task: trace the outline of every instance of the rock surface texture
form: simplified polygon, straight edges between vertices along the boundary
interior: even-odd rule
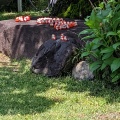
[[[76,65],[75,66],[72,71],[72,75],[75,79],[82,80],[89,80],[94,78],[92,77],[94,77],[92,72],[91,72],[89,68],[89,64],[85,61],[82,61],[80,62]]]
[[[41,45],[39,49],[33,58],[32,63],[31,69],[32,71],[33,72],[37,74],[40,73],[50,77],[57,76],[61,75],[63,72],[65,73],[69,72],[72,68],[70,67],[74,67],[72,65],[72,63],[69,59],[72,54],[74,53],[76,46],[73,39],[68,39],[68,41],[62,41],[59,39],[55,40],[49,40],[45,42],[45,43]]]
[[[81,43],[83,44],[78,37],[78,33],[87,27],[82,23],[85,21],[79,20],[75,20],[78,22],[78,26],[75,27],[70,29],[64,30],[60,30],[58,31],[51,27],[47,24],[46,25],[42,25],[36,24],[36,19],[31,20],[28,22],[14,22],[16,21],[12,19],[10,20],[6,20],[0,21],[0,52],[1,52],[6,55],[10,57],[11,58],[19,59],[20,58],[32,58],[35,54],[36,52],[42,44],[46,41],[50,39],[52,34],[61,35],[59,34],[63,33],[67,34],[68,37],[76,39],[75,40],[76,44],[79,43],[80,43],[79,46]],[[68,21],[70,20],[68,19],[67,19]]]
[[[32,59],[31,70],[33,72],[37,74],[40,73],[50,77],[62,75],[64,73],[72,72],[73,65],[71,60],[70,59],[74,52],[77,47],[83,47],[81,46],[85,44],[78,37],[79,32],[80,32],[86,28],[86,26],[82,23],[85,21],[79,20],[74,20],[79,24],[75,27],[68,29],[60,30],[56,30],[48,24],[37,24],[36,22],[37,18],[26,22],[14,22],[16,21],[12,19],[10,20],[6,20],[0,21],[0,52],[1,52],[6,55],[12,59],[15,58],[13,59],[27,58]],[[81,79],[87,78],[91,78],[91,74],[87,72],[85,73],[84,73],[87,68],[85,66],[85,70],[80,73],[84,74],[76,76],[75,74],[79,72],[74,68],[74,73],[73,77]],[[65,35],[69,39],[66,41],[62,41],[64,40],[60,39],[61,33]],[[57,38],[57,40],[52,40],[51,37],[54,34]],[[66,21],[70,21],[72,20],[66,19]],[[86,73],[90,75],[83,75],[86,74]],[[81,69],[83,68],[78,68]]]

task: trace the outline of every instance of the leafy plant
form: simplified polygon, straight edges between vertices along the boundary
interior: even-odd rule
[[[79,15],[79,4],[70,4],[70,5],[67,9],[63,14],[64,17],[77,18]]]
[[[44,0],[23,0],[22,3],[22,7],[23,11],[38,11],[43,10],[48,6],[48,2],[50,1]],[[17,0],[8,0],[10,1],[4,0],[6,1],[0,1],[1,6],[0,7],[0,11],[2,12],[6,11],[9,12],[13,11],[12,12],[14,11],[15,12],[18,10],[17,5]],[[4,3],[9,3],[7,5]]]
[[[83,0],[57,0],[57,2],[52,9],[51,14],[53,16],[65,17],[70,18],[85,18],[88,14],[89,16],[92,10],[92,6],[91,8],[90,4],[88,0],[87,1]],[[103,0],[99,0],[95,1],[97,0],[92,0],[94,4],[97,4],[97,6],[99,2]]]
[[[87,41],[85,47],[82,52],[81,56],[82,58],[86,58],[87,56],[87,60],[89,60],[91,64],[90,66],[91,70],[95,73],[96,78],[110,80],[108,81],[115,82],[113,83],[119,82],[120,78],[120,36],[120,4],[114,0],[108,0],[110,1],[104,0],[104,1],[100,3],[98,7],[94,7],[94,8],[92,11],[90,16],[89,16],[85,19],[85,23],[89,28],[79,33],[79,35],[83,34],[87,34],[86,36],[81,39],[84,40],[92,39],[91,43]]]

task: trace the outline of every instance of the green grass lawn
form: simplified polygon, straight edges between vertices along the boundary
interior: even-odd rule
[[[0,21],[3,20],[11,19],[15,19],[15,17],[22,15],[31,15],[29,16],[34,17],[39,16],[37,17],[42,16],[48,16],[48,13],[42,13],[38,11],[38,12],[33,11],[29,11],[30,12],[15,13],[17,12],[8,12],[10,13],[6,12],[0,12]]]
[[[119,120],[120,116],[120,90],[119,86],[117,87],[112,87],[108,85],[105,84],[104,81],[78,81],[74,80],[71,76],[67,76],[55,78],[48,78],[44,76],[31,73],[29,69],[30,67],[30,61],[28,60],[22,60],[24,61],[13,62],[8,66],[4,67],[0,67],[0,120],[102,120],[100,119],[107,120]]]
[[[120,120],[120,87],[118,86],[114,87],[106,84],[103,79],[101,82],[96,80],[92,81],[80,81],[74,80],[71,76],[67,76],[55,78],[49,78],[41,75],[37,75],[30,72],[30,65],[31,61],[27,60],[23,60],[21,61],[11,62],[11,64],[6,66],[0,66],[0,120]],[[11,13],[7,13],[3,12],[5,13],[0,13],[0,20],[6,19],[10,19],[21,14]],[[33,13],[28,12],[33,16],[41,15],[37,13]],[[29,13],[22,13],[23,15]]]

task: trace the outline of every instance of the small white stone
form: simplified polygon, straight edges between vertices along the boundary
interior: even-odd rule
[[[75,79],[82,80],[88,80],[93,79],[94,75],[93,74],[90,70],[89,68],[89,64],[85,61],[82,61],[80,62],[76,65],[75,66],[72,71],[72,75]]]

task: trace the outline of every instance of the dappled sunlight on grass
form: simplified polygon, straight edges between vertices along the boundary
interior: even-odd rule
[[[96,80],[92,81],[78,81],[74,79],[70,76],[64,76],[48,78],[47,76],[33,74],[30,70],[31,61],[25,59],[17,61],[8,59],[4,57],[5,62],[1,57],[0,66],[0,120],[102,120],[119,120],[120,112],[120,86],[112,86],[104,82],[104,80],[100,81]],[[15,13],[5,13],[7,12],[0,13],[0,20],[14,19],[16,16],[23,15],[31,15],[32,17],[37,16],[46,16],[48,15],[37,12],[29,11],[31,12]]]
[[[56,119],[61,120],[80,120],[78,119],[84,120],[91,119],[94,117],[99,116],[104,113],[105,114],[107,114],[111,112],[119,112],[120,107],[120,91],[119,93],[120,88],[118,87],[107,86],[104,81],[79,81],[75,80],[70,76],[66,76],[60,77],[50,78],[40,75],[38,75],[31,73],[30,68],[31,61],[29,60],[23,60],[21,61],[13,61],[10,65],[11,67],[8,66],[0,67],[0,102],[0,119],[5,120],[11,119],[14,120],[27,120],[25,119],[32,120],[51,120]],[[14,69],[17,68],[16,72]]]

